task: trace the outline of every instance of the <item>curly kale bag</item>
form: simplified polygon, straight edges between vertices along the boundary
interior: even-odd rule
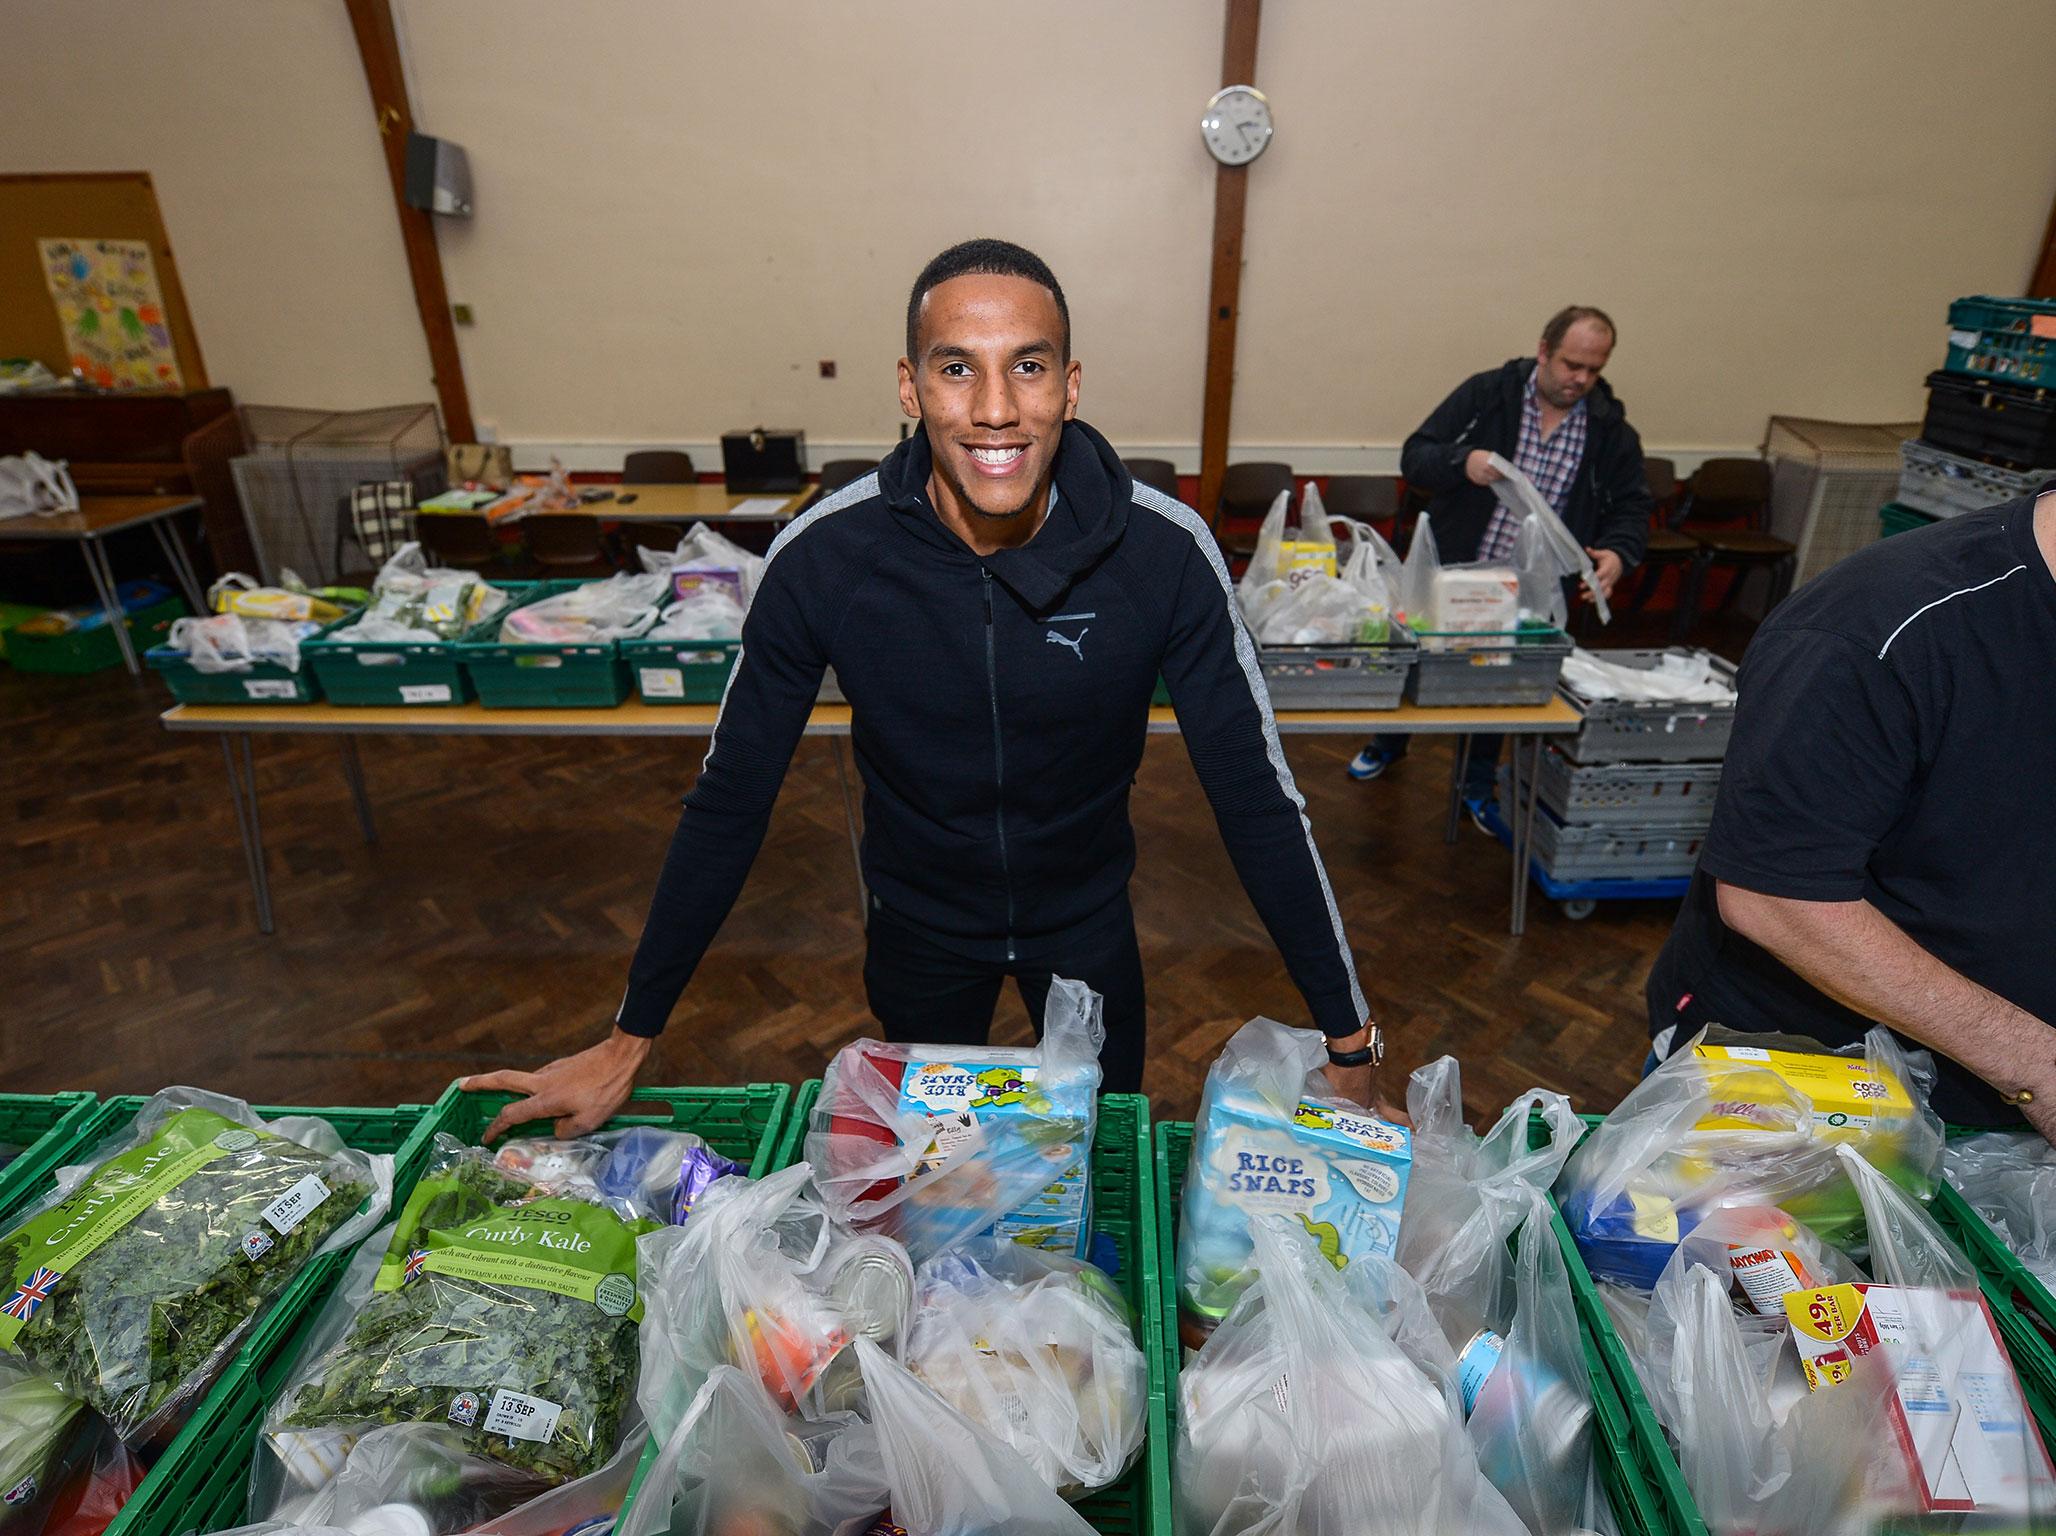
[[[266,1124],[240,1101],[186,1089],[168,1089],[148,1101],[125,1136],[99,1152],[93,1165],[60,1172],[57,1194],[0,1241],[0,1348],[99,1412],[126,1441],[153,1439],[192,1395],[204,1389],[256,1319],[317,1255],[355,1242],[377,1224],[390,1202],[391,1159],[349,1150],[326,1122],[297,1117]]]
[[[554,1484],[592,1472],[608,1461],[636,1383],[640,1304],[635,1238],[658,1225],[575,1197],[540,1194],[538,1187],[495,1166],[489,1153],[439,1136],[435,1167],[410,1197],[374,1276],[362,1259],[337,1297],[337,1311],[347,1331],[303,1365],[271,1425],[271,1444],[286,1461],[319,1447],[306,1434],[418,1421],[456,1426],[478,1453]]]

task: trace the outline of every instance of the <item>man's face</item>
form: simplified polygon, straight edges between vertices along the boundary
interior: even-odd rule
[[[1614,340],[1608,329],[1596,320],[1585,319],[1572,324],[1554,353],[1545,346],[1538,351],[1536,392],[1555,409],[1568,410],[1591,391],[1610,357]]]
[[[898,363],[902,410],[922,422],[932,449],[936,475],[966,514],[999,520],[1014,518],[1031,509],[1051,472],[1064,423],[1076,415],[1080,364],[1063,360],[1064,324],[1052,294],[1038,283],[1014,276],[966,275],[937,284],[923,299],[916,331],[919,356]]]

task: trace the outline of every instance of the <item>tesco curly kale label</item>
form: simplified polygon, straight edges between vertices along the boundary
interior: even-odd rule
[[[258,1134],[210,1111],[193,1107],[173,1116],[159,1136],[109,1160],[85,1181],[71,1197],[21,1225],[7,1245],[18,1257],[7,1279],[9,1295],[0,1305],[0,1347],[14,1349],[22,1329],[53,1299],[64,1276],[117,1235],[157,1201],[213,1162],[258,1145]]]
[[[494,1207],[462,1225],[424,1230],[414,1225],[422,1210],[452,1191],[454,1180],[424,1179],[412,1198],[400,1229],[409,1234],[407,1243],[394,1242],[381,1264],[373,1292],[391,1292],[424,1273],[481,1284],[543,1291],[593,1304],[608,1316],[640,1320],[643,1306],[635,1286],[635,1237],[650,1224],[626,1222],[607,1209],[577,1199],[545,1198],[518,1205]]]

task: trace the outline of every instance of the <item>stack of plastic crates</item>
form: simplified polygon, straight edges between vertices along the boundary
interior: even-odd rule
[[[1978,296],[1959,299],[1950,306],[1947,366],[1928,376],[1929,404],[1919,438],[1901,445],[1902,469],[1894,507],[1939,518],[1974,511],[2031,493],[2056,474],[2056,301]],[[1903,531],[1887,520],[1884,533]]]
[[[344,412],[246,405],[239,411],[247,451],[230,462],[262,577],[275,583],[286,568],[309,580],[332,581],[338,577],[338,519],[341,500],[363,481],[408,481],[416,501],[444,490],[444,439],[434,405],[420,404]]]
[[[1732,729],[1733,704],[1650,702],[1588,698],[1566,681],[1559,691],[1582,715],[1580,730],[1566,745],[1545,744],[1533,792],[1536,802],[1531,872],[1539,887],[1573,919],[1589,916],[1598,900],[1682,897],[1711,818],[1725,750]],[[1649,671],[1667,656],[1702,656],[1732,685],[1735,668],[1709,652],[1674,649],[1593,652],[1607,662]],[[1522,759],[1502,770],[1502,802],[1511,809],[1526,805],[1531,789]]]

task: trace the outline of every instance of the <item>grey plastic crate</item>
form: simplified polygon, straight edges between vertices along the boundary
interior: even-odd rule
[[[1562,666],[1574,646],[1563,630],[1540,627],[1500,636],[1420,633],[1418,658],[1407,681],[1406,700],[1417,705],[1429,707],[1470,706],[1535,706],[1547,704],[1555,693]]]
[[[1546,813],[1537,814],[1533,848],[1535,860],[1552,879],[1565,882],[1605,879],[1648,880],[1688,876],[1694,871],[1705,828],[1646,826],[1573,825],[1560,823]]]
[[[1971,460],[1915,440],[1901,445],[1902,466],[1897,499],[1898,504],[1944,517],[1980,510],[2030,493],[2049,478],[2050,470],[2013,470]]]
[[[1278,709],[1396,709],[1401,703],[1418,648],[1409,636],[1383,644],[1350,646],[1267,646],[1260,648],[1259,659],[1272,704]]]
[[[1721,773],[1720,763],[1616,763],[1580,764],[1552,744],[1544,749],[1539,779],[1539,802],[1564,822],[1582,825],[1693,827],[1703,828],[1710,823]]]
[[[1723,758],[1733,729],[1734,704],[1685,704],[1588,699],[1566,681],[1560,690],[1585,719],[1568,752],[1580,763],[1716,761]],[[1614,649],[1591,652],[1602,661],[1645,670],[1654,669],[1665,655],[1709,655],[1717,672],[1732,686],[1736,675],[1735,665],[1696,648],[1673,647],[1667,650]]]

